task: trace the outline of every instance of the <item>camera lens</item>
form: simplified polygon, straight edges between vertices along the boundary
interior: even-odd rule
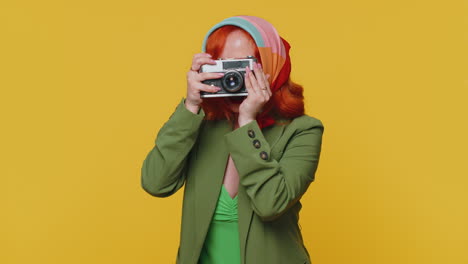
[[[224,87],[226,91],[231,92],[235,92],[241,89],[243,85],[243,78],[242,74],[237,71],[229,71],[227,72],[226,72],[222,80],[223,87]]]

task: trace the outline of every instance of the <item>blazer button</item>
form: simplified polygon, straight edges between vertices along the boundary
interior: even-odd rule
[[[253,141],[253,146],[258,149],[259,148],[261,147],[260,141],[256,139]]]
[[[256,137],[255,136],[255,132],[251,129],[249,129],[248,132],[248,136],[252,138]]]
[[[268,155],[265,151],[261,151],[263,152],[260,152],[260,156],[263,160],[267,160],[268,159]]]

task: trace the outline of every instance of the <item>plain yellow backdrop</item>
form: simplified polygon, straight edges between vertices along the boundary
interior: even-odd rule
[[[306,113],[322,120],[325,126],[322,155],[316,179],[302,200],[301,224],[306,245],[315,264],[391,264],[468,263],[468,207],[467,114],[468,84],[466,47],[468,46],[466,1],[365,0],[299,1],[85,1],[1,1],[0,6],[0,110],[1,116],[0,263],[68,263],[174,263],[179,239],[182,191],[167,199],[155,198],[144,192],[140,185],[140,171],[143,160],[153,146],[156,135],[186,91],[185,75],[194,53],[200,52],[203,36],[214,24],[227,17],[242,14],[260,16],[274,24],[281,35],[292,44],[292,79],[305,86]]]

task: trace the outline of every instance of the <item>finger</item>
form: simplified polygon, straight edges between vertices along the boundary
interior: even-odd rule
[[[259,62],[258,65],[258,67],[260,70],[262,74],[260,74],[260,78],[262,79],[261,83],[260,81],[262,89],[263,88],[267,88],[261,90],[267,95],[269,95],[265,98],[268,99],[270,98],[272,94],[270,86],[269,78],[270,76],[269,74],[265,74],[263,70],[262,66]]]
[[[264,83],[269,89],[270,85],[270,81],[269,80],[270,74],[265,74],[265,71],[264,73],[263,68],[261,64],[259,62],[259,66],[263,73],[262,75]]]
[[[192,66],[193,66],[195,62],[199,60],[201,58],[211,58],[211,55],[207,53],[198,53],[194,55],[192,59]]]
[[[210,79],[218,79],[224,76],[224,73],[212,72],[205,72],[197,74],[196,75],[196,80],[198,81],[202,81]]]
[[[258,66],[260,65],[256,63],[255,65],[254,63],[254,70],[256,79],[258,86],[258,87],[262,89],[266,87],[267,83],[265,81],[264,73],[262,69]]]
[[[259,85],[259,87],[260,87],[265,99],[268,101],[272,93],[271,92],[270,85],[268,80],[269,78],[269,74],[266,74],[264,73],[260,63],[257,64],[258,72],[260,72],[256,74]]]
[[[252,85],[253,91],[254,89],[256,93],[261,96],[264,97],[264,94],[258,83],[257,77],[254,74],[255,71],[257,67],[255,64],[253,65],[254,71],[249,72],[250,82]]]
[[[217,92],[221,90],[222,89],[213,85],[206,85],[201,83],[194,87],[197,87],[195,88],[201,91],[209,92],[213,93]]]
[[[248,89],[248,93],[253,95],[254,96],[258,93],[253,87],[251,79],[253,74],[251,70],[250,70],[248,66],[246,68],[245,80],[246,88]]]
[[[211,58],[212,56],[211,54],[207,53],[198,53],[194,55],[193,58],[194,59],[201,58],[199,57],[204,57]]]
[[[272,95],[272,93],[269,80],[270,75],[269,74],[265,74],[265,79],[267,86],[266,92],[267,91],[269,96],[271,97]]]
[[[254,92],[251,87],[251,85],[248,79],[249,79],[247,69],[246,72],[244,76],[244,83],[246,88],[247,94],[247,96],[248,98],[250,94],[251,96],[255,93]]]
[[[212,59],[208,57],[199,57],[195,59],[194,59],[192,63],[191,70],[195,71],[199,71],[202,65],[205,64],[216,64],[215,60]]]

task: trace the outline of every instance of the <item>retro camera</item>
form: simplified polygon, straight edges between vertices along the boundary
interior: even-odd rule
[[[200,91],[201,98],[212,97],[219,97],[242,96],[247,96],[248,94],[245,85],[244,79],[246,71],[245,69],[247,66],[251,69],[253,69],[253,65],[258,61],[254,56],[249,56],[245,59],[230,59],[222,60],[224,59],[215,60],[216,65],[212,65],[208,64],[202,65],[200,72],[219,72],[224,73],[223,77],[215,79],[209,79],[201,82],[208,85],[216,86],[222,89],[217,92],[212,93],[210,92]]]

